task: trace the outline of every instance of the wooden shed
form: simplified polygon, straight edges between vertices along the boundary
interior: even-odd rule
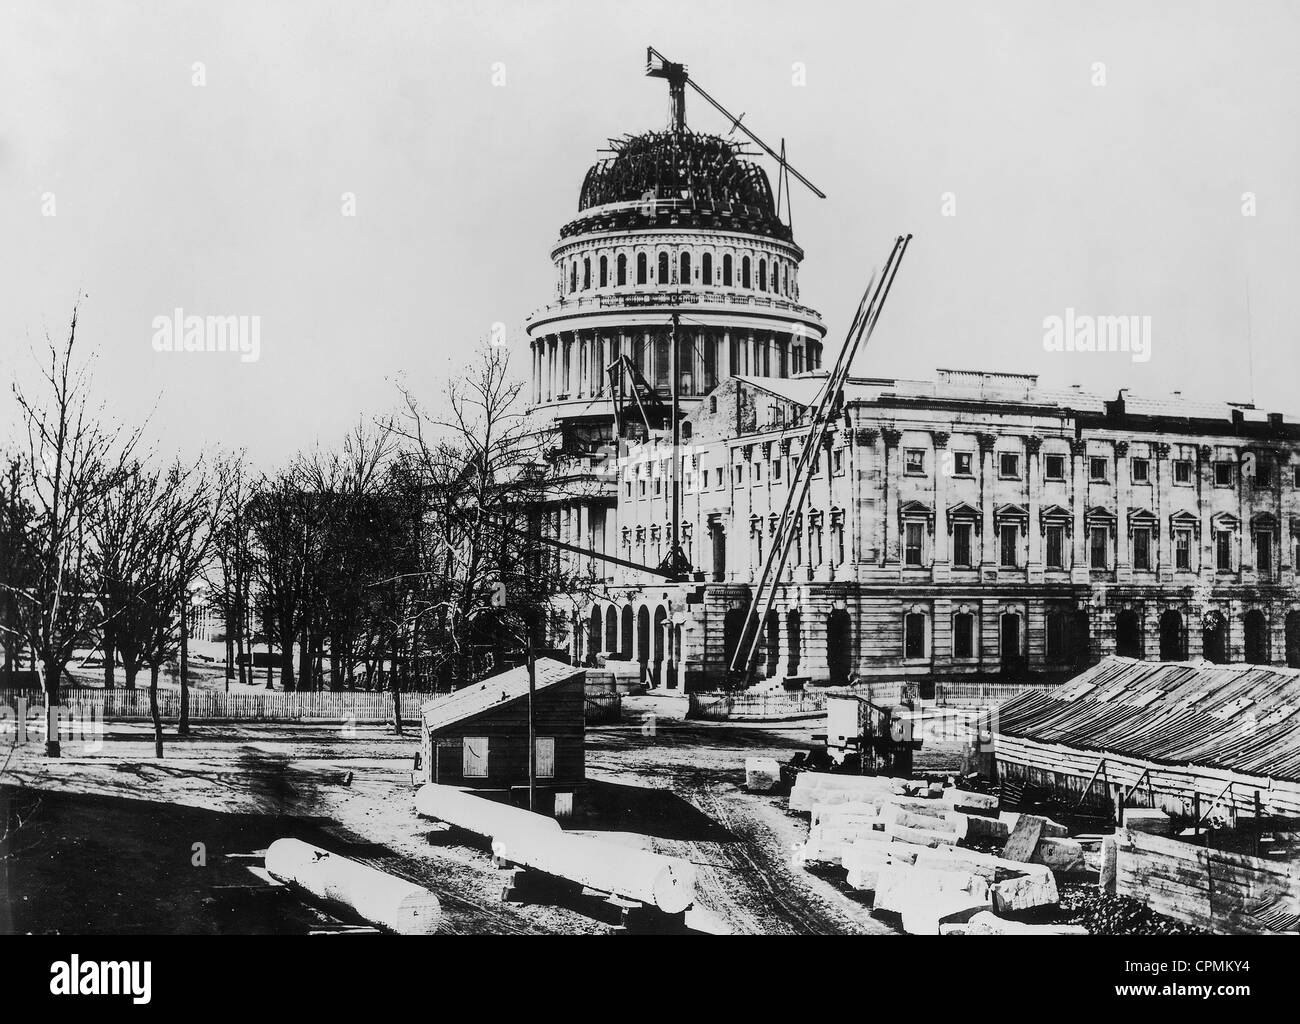
[[[422,706],[421,767],[427,782],[501,793],[515,803],[526,804],[528,783],[528,669],[523,665],[428,702]],[[549,810],[554,796],[557,808],[571,807],[571,796],[585,781],[585,670],[543,657],[535,662],[534,724],[536,741],[536,786],[545,799],[537,810]]]

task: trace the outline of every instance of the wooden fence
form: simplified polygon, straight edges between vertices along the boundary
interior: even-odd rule
[[[810,688],[798,691],[771,691],[759,693],[702,692],[691,695],[691,717],[716,720],[735,719],[779,719],[825,711],[827,694],[851,693],[885,706],[895,706],[906,700],[916,702],[919,698],[918,683],[896,681],[862,683],[850,688]],[[936,682],[933,698],[920,701],[923,706],[960,707],[981,707],[993,705],[1030,690],[1044,688],[1037,684],[964,682]]]
[[[1212,849],[1120,828],[1107,842],[1114,847],[1104,851],[1104,860],[1114,856],[1113,868],[1108,862],[1103,865],[1103,886],[1108,890],[1140,900],[1162,915],[1219,933],[1244,934],[1295,931],[1300,923],[1300,866]]]
[[[392,693],[376,691],[304,691],[230,692],[196,689],[189,693],[189,716],[194,721],[313,722],[383,723],[393,721]],[[60,692],[60,703],[75,714],[110,721],[151,721],[148,689],[104,689],[66,686]],[[617,692],[588,696],[586,703],[587,722],[605,722],[619,719],[621,701]],[[399,694],[403,722],[417,721],[421,706],[437,694],[411,691]],[[44,694],[38,690],[0,690],[0,704],[16,710],[19,699],[26,699],[28,709],[44,705]],[[178,721],[180,712],[180,693],[175,689],[158,690],[159,713],[163,721]]]

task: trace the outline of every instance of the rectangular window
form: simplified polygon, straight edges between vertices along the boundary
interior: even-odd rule
[[[715,470],[715,487],[721,488],[724,482],[723,475],[724,472],[722,467],[717,467]]]
[[[964,451],[954,452],[954,475],[968,477],[973,475],[973,453]]]
[[[1272,560],[1271,533],[1259,530],[1256,534],[1256,571],[1261,575],[1267,576],[1272,574]]]
[[[956,566],[968,567],[972,566],[972,547],[971,540],[973,528],[973,524],[967,522],[955,524],[953,530],[954,543],[953,562]]]
[[[967,613],[958,613],[954,618],[954,628],[953,657],[960,659],[969,659],[973,657],[973,629],[974,615]]]
[[[918,613],[910,613],[905,616],[905,659],[920,659],[925,657],[925,616]]]
[[[1232,567],[1231,552],[1231,531],[1221,530],[1216,532],[1215,539],[1216,563],[1216,569],[1220,571],[1231,571]]]
[[[1002,478],[1019,478],[1019,454],[1011,452],[1003,452],[999,454],[999,473]]]
[[[923,524],[918,522],[907,522],[905,526],[905,565],[917,567],[922,565]]]
[[[1065,533],[1064,526],[1058,525],[1049,525],[1046,530],[1046,563],[1048,568],[1057,569],[1064,569],[1064,541]]]
[[[1045,456],[1045,467],[1044,474],[1046,479],[1051,480],[1065,480],[1065,456],[1058,454],[1049,454]]]
[[[1107,479],[1107,459],[1104,457],[1091,457],[1089,460],[1089,477],[1092,482],[1105,482]]]
[[[535,741],[535,770],[537,778],[551,779],[555,777],[555,765],[556,743],[555,737],[536,736]]]
[[[1017,554],[1019,527],[1014,524],[1004,524],[999,527],[1000,549],[1000,563],[1001,567],[1013,568],[1017,566]]]
[[[1255,469],[1255,486],[1261,488],[1271,487],[1273,475],[1271,463],[1257,457]]]
[[[1149,482],[1149,461],[1145,458],[1135,458],[1131,460],[1131,469],[1132,479],[1134,483],[1145,483]]]
[[[770,476],[773,481],[780,481],[782,477],[782,465],[781,460],[779,458],[772,460],[771,472]]]
[[[905,473],[908,475],[923,475],[925,471],[925,452],[921,449],[907,449],[905,452]]]
[[[837,475],[842,473],[844,468],[843,463],[843,449],[838,448],[833,450],[832,457],[833,473]]]
[[[1187,530],[1180,530],[1175,532],[1175,568],[1181,570],[1190,570],[1191,566],[1191,533]]]
[[[465,736],[462,741],[462,778],[486,778],[488,774],[488,751],[489,741],[487,736]]]
[[[753,463],[753,478],[755,483],[761,483],[762,479],[762,470],[763,466],[762,462],[756,462]]]
[[[1108,567],[1107,550],[1108,545],[1107,538],[1108,531],[1106,527],[1095,527],[1090,530],[1090,567],[1094,569],[1103,570]]]
[[[739,486],[743,484],[743,465],[738,464],[734,466],[734,483]]]
[[[643,479],[639,479],[639,496],[643,498],[646,494],[646,481]]]
[[[1135,569],[1142,570],[1150,570],[1151,566],[1150,555],[1150,541],[1151,535],[1148,529],[1143,528],[1133,531],[1133,564]]]
[[[1215,486],[1226,487],[1231,487],[1233,484],[1233,463],[1228,461],[1219,461],[1214,463],[1214,478]]]
[[[1191,485],[1193,477],[1193,463],[1189,460],[1178,460],[1173,463],[1174,475],[1174,483],[1180,485]]]

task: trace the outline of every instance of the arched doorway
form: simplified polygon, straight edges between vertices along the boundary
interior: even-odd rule
[[[1212,663],[1221,664],[1228,662],[1227,622],[1225,617],[1217,611],[1211,611],[1204,616],[1203,623],[1203,658]]]
[[[1161,616],[1159,621],[1160,637],[1160,661],[1181,661],[1186,660],[1186,655],[1182,615],[1178,611],[1170,609],[1165,611]]]
[[[737,649],[741,641],[746,614],[745,610],[738,608],[732,608],[727,611],[724,618],[724,649],[726,661],[723,671],[729,671],[734,661]]]
[[[637,657],[640,667],[640,677],[643,683],[647,678],[647,673],[650,657],[650,614],[647,606],[643,606],[637,611],[636,645]]]
[[[787,616],[787,634],[788,674],[792,676],[798,675],[801,661],[801,612],[797,609],[792,609]]]
[[[618,640],[618,615],[614,606],[610,605],[606,611],[605,618],[605,650],[610,653],[617,653],[619,649]]]
[[[1264,612],[1258,609],[1252,609],[1246,613],[1243,620],[1245,661],[1252,664],[1266,664],[1270,663],[1267,622]]]
[[[668,645],[670,641],[667,629],[667,614],[665,608],[661,605],[656,607],[654,615],[653,644],[653,659],[652,678],[656,686],[663,685],[664,681],[663,665],[666,659]]]
[[[624,657],[630,661],[634,656],[634,613],[632,608],[629,604],[623,608],[621,615],[621,639],[620,650]]]
[[[1079,666],[1086,665],[1089,660],[1090,619],[1087,611],[1081,610],[1075,612],[1071,637],[1074,664]]]
[[[601,648],[602,626],[602,616],[598,606],[593,606],[588,623],[587,656],[589,662],[594,664],[595,659]]]
[[[848,680],[852,668],[853,656],[852,626],[849,614],[845,609],[835,609],[827,616],[827,662],[829,681],[832,685],[844,685]]]
[[[1121,656],[1139,659],[1143,658],[1143,650],[1141,624],[1140,618],[1137,612],[1131,609],[1126,609],[1117,613],[1115,621],[1116,653]]]
[[[1020,616],[1015,613],[1005,613],[1000,616],[999,633],[999,648],[1001,665],[1005,668],[1017,666],[1021,657],[1021,639]]]
[[[1300,668],[1300,610],[1293,610],[1287,614],[1285,621],[1285,631],[1286,663],[1289,667]]]

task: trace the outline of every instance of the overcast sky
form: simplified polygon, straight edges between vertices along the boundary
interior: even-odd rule
[[[1300,6],[1293,3],[783,2],[625,4],[498,1],[340,4],[323,2],[91,3],[4,0],[0,8],[0,375],[5,381],[31,373],[30,343],[63,331],[75,296],[84,290],[83,337],[101,353],[96,385],[115,415],[134,422],[153,410],[152,435],[187,452],[219,442],[269,463],[393,405],[399,378],[431,400],[498,320],[527,367],[523,318],[550,299],[554,278],[548,254],[606,137],[666,125],[666,85],[643,77],[645,45],[654,44],[773,145],[785,137],[791,161],[830,196],[794,191],[794,235],[806,251],[800,298],[822,312],[837,345],[869,272],[901,231],[916,236],[860,373],[930,377],[937,366],[1039,372],[1046,382],[1246,401],[1252,392],[1246,337],[1253,337],[1255,399],[1260,406],[1298,410],[1300,294]],[[154,352],[152,320],[179,307],[188,314],[261,316],[261,359]],[[1076,313],[1151,316],[1152,356],[1044,352],[1044,318]],[[726,131],[725,121],[688,96],[687,120],[697,130]],[[355,194],[356,216],[342,215],[343,193]],[[1243,216],[1243,193],[1253,193],[1255,216]]]

